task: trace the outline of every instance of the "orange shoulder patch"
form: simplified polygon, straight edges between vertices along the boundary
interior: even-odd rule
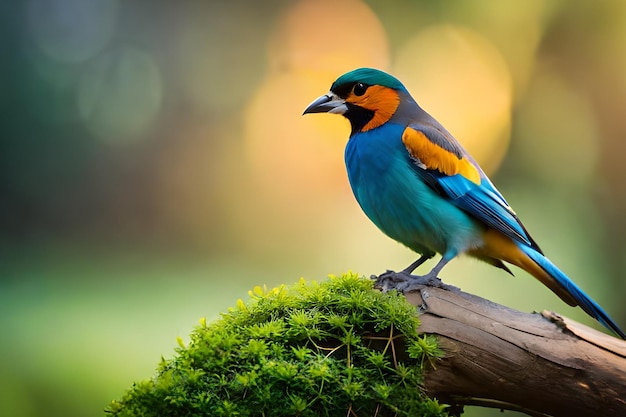
[[[430,140],[421,132],[411,128],[407,127],[403,133],[402,140],[410,155],[421,162],[427,169],[437,170],[447,175],[451,176],[459,174],[478,185],[480,182],[480,175],[477,169],[470,161],[465,158],[460,158],[451,152],[439,146]]]
[[[366,92],[361,96],[357,96],[351,93],[346,100],[346,102],[356,105],[374,112],[374,117],[360,130],[364,132],[382,125],[388,121],[395,113],[400,103],[400,98],[396,90],[378,85],[374,85],[367,88]]]

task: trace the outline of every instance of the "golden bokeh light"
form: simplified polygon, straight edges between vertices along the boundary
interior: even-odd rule
[[[465,26],[474,30],[489,39],[507,61],[516,94],[514,100],[519,99],[533,73],[533,67],[537,58],[537,52],[540,47],[546,24],[551,21],[558,6],[558,2],[549,2],[542,0],[525,0],[522,8],[516,2],[501,1],[480,0],[471,2],[454,2],[445,4],[451,22],[463,21]]]
[[[267,186],[269,192],[296,197],[309,192],[323,192],[328,188],[334,188],[337,184],[337,179],[343,172],[343,150],[349,134],[349,123],[339,116],[302,117],[302,113],[308,102],[327,91],[329,87],[326,79],[318,78],[314,83],[312,78],[305,78],[300,74],[288,73],[269,78],[257,92],[249,104],[247,116],[246,135],[248,141],[247,156],[255,173],[255,182]]]
[[[352,0],[343,2],[303,0],[285,10],[269,42],[267,75],[248,103],[245,118],[245,154],[251,182],[254,186],[248,199],[260,194],[258,212],[273,216],[283,216],[288,223],[283,224],[285,229],[302,230],[302,224],[311,229],[315,222],[323,221],[330,209],[327,200],[337,201],[337,195],[350,193],[343,160],[343,151],[349,135],[349,125],[346,120],[335,115],[302,116],[305,107],[314,99],[328,91],[333,80],[344,72],[360,66],[387,67],[389,60],[387,39],[381,24],[374,13],[362,1]],[[341,22],[333,21],[333,16],[341,16]],[[334,30],[341,23],[341,31]]]
[[[285,11],[270,41],[268,58],[270,72],[301,70],[326,72],[332,78],[359,66],[375,66],[385,70],[389,64],[389,49],[387,37],[381,22],[376,15],[366,4],[359,0],[336,1],[332,0],[301,0]]]
[[[401,47],[394,65],[394,72],[404,83],[418,103],[450,131],[478,161],[487,172],[491,172],[497,168],[507,149],[510,135],[512,96],[512,81],[507,65],[499,52],[490,41],[470,29],[448,25],[439,25],[426,28],[407,40]]]

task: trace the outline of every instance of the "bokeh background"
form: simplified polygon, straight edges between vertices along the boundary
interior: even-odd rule
[[[480,161],[549,256],[626,327],[624,264],[626,225],[626,1],[571,2],[562,0],[489,1],[365,0],[166,1],[144,0],[27,0],[0,5],[0,320],[0,415],[13,417],[101,415],[104,407],[134,382],[151,376],[161,356],[172,357],[178,335],[184,340],[200,318],[214,319],[256,284],[274,286],[351,270],[367,275],[407,266],[416,255],[382,235],[362,214],[350,192],[343,166],[343,151],[350,127],[340,116],[323,115],[300,116],[307,104],[326,91],[337,76],[360,65],[380,68],[399,76],[425,109],[441,121]],[[468,291],[524,311],[551,309],[596,327],[581,311],[568,306],[519,269],[515,278],[466,258],[444,269],[443,279]],[[471,408],[466,415],[487,416],[489,411]]]

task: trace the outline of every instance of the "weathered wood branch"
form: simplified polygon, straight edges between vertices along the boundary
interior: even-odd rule
[[[422,286],[406,295],[407,300],[421,309],[421,333],[436,335],[446,356],[425,375],[424,385],[429,395],[449,404],[487,406],[521,411],[534,416],[626,416],[626,342],[602,333],[549,311],[538,314],[522,313],[448,286],[444,288]]]

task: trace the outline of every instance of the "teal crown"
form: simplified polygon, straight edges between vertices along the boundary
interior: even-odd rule
[[[402,90],[406,91],[406,89],[400,81],[394,77],[382,71],[371,68],[359,68],[344,74],[337,79],[333,84],[330,91],[335,91],[336,88],[344,85],[348,85],[358,83],[362,83],[368,85],[378,85],[398,90]]]

